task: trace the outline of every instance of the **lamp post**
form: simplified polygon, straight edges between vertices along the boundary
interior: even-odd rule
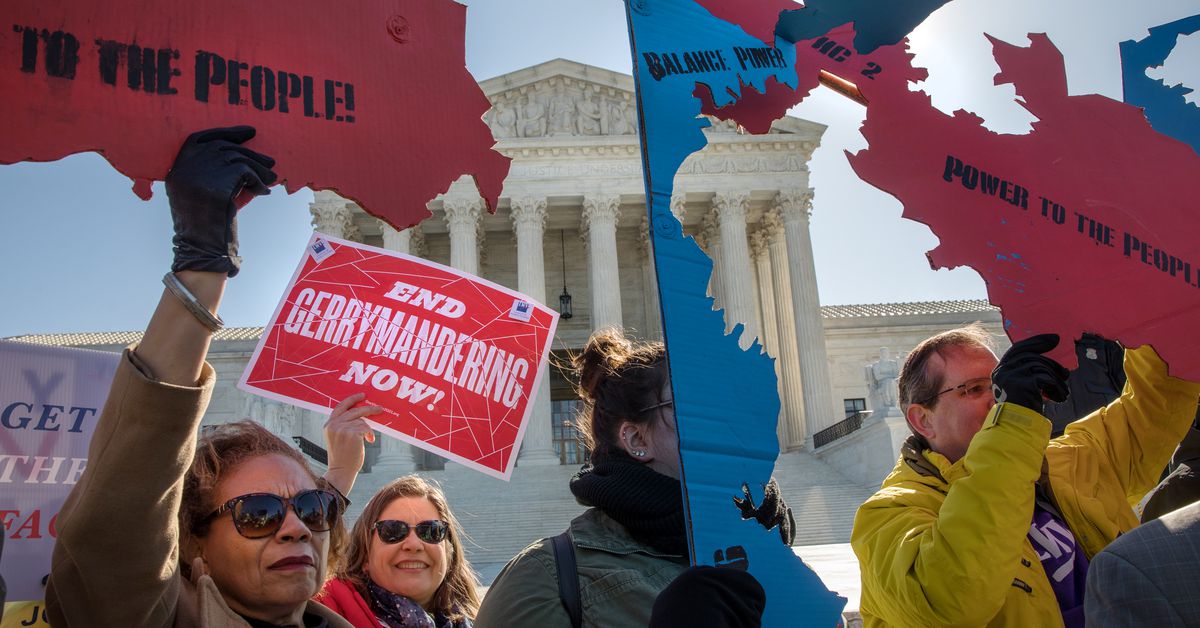
[[[562,230],[560,228],[560,244],[562,256],[563,293],[559,296],[559,310],[561,319],[569,319],[573,317],[572,306],[572,298],[567,289],[565,267],[565,241]]]

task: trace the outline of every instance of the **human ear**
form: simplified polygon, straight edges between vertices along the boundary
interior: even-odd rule
[[[913,431],[928,440],[934,437],[935,433],[930,418],[930,410],[919,404],[910,404],[905,412],[905,417],[908,424]]]
[[[204,539],[193,534],[181,534],[180,547],[181,562],[190,565],[194,560],[203,559],[204,553]]]
[[[619,425],[617,433],[621,448],[634,459],[640,462],[647,463],[654,459],[651,439],[649,438],[648,425],[638,424],[631,421],[624,421]]]

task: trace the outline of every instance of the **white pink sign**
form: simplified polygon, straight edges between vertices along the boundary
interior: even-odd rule
[[[513,290],[433,262],[316,233],[310,240],[308,249],[240,381],[239,388],[324,413],[356,391],[368,394],[365,403],[386,408],[371,421],[379,431],[484,473],[508,480],[543,373],[559,314]]]
[[[0,571],[7,585],[9,602],[43,600],[44,578],[49,572],[59,509],[86,468],[89,444],[119,361],[120,354],[0,341],[0,523],[5,536]]]

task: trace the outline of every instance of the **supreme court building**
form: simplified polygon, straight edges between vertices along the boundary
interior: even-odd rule
[[[569,296],[571,317],[562,319],[552,349],[560,361],[583,346],[590,332],[608,326],[625,327],[634,338],[661,339],[662,329],[653,262],[649,248],[642,168],[631,76],[557,59],[481,83],[494,106],[487,116],[500,151],[514,160],[495,214],[487,214],[472,182],[465,177],[428,205],[433,215],[415,228],[398,232],[331,192],[318,192],[311,208],[318,231],[441,262],[518,290],[557,309]],[[686,161],[676,179],[672,210],[716,262],[711,292],[731,323],[744,322],[743,347],[757,336],[779,359],[783,411],[779,432],[783,450],[802,450],[816,432],[842,419],[842,406],[834,401],[822,331],[808,225],[812,194],[808,181],[808,162],[825,129],[821,124],[785,117],[766,135],[748,135],[731,123],[716,122],[708,131],[709,146]],[[579,455],[569,431],[553,416],[568,417],[577,403],[569,381],[553,368],[538,396],[519,460],[525,464],[573,462]]]
[[[820,306],[808,224],[812,198],[808,165],[826,127],[810,121],[786,116],[765,135],[748,135],[733,124],[713,121],[706,148],[686,159],[675,180],[671,209],[715,263],[710,289],[730,328],[744,323],[743,348],[757,337],[776,361],[782,409],[778,429],[781,454],[775,473],[799,520],[797,544],[847,541],[854,511],[895,462],[895,451],[906,430],[888,398],[889,370],[919,341],[936,332],[981,319],[1004,344],[998,313],[983,301]],[[565,364],[595,329],[619,325],[635,338],[661,340],[663,330],[649,244],[633,82],[630,76],[559,59],[483,81],[480,85],[494,105],[486,118],[498,142],[497,149],[514,160],[495,214],[488,214],[471,181],[465,177],[427,205],[433,216],[400,233],[331,192],[317,192],[311,207],[314,227],[321,232],[443,263],[515,289],[559,310],[569,301],[571,317],[561,319],[552,347],[554,362]],[[456,512],[477,543],[470,556],[475,564],[501,563],[535,537],[558,533],[580,508],[566,490],[566,481],[586,458],[573,429],[579,403],[566,374],[551,366],[536,400],[511,484],[461,469],[394,439],[384,438],[369,446],[367,466],[350,498],[360,509],[378,487],[401,474],[421,471],[442,483]],[[230,328],[217,334],[209,356],[219,379],[204,425],[251,417],[321,461],[323,416],[236,390],[235,386],[262,332],[262,328]],[[116,350],[138,338],[139,333],[80,334],[17,337],[13,340]]]

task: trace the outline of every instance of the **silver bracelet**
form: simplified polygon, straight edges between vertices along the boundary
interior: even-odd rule
[[[167,272],[163,278],[163,283],[166,287],[203,326],[215,333],[224,327],[224,322],[220,317],[214,314],[201,304],[192,292],[182,283],[174,272]]]

